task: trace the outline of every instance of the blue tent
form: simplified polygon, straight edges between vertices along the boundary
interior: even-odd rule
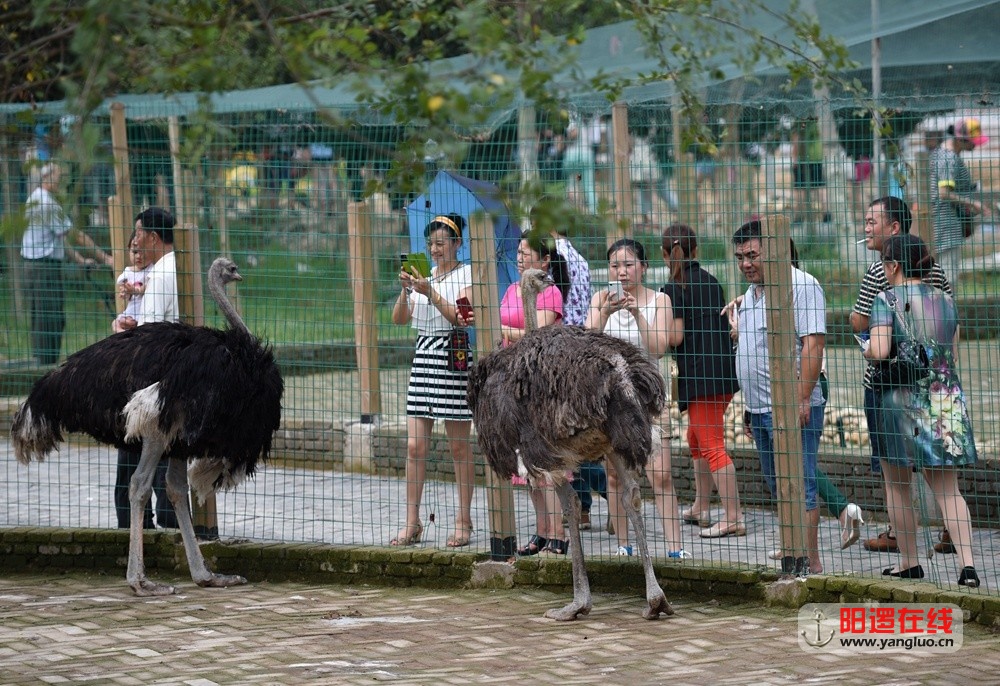
[[[494,184],[465,177],[453,172],[439,171],[425,192],[406,207],[410,240],[410,252],[426,252],[425,226],[437,215],[455,213],[462,215],[468,224],[470,216],[482,210],[492,219],[494,234],[498,284],[498,298],[502,296],[510,284],[517,281],[517,252],[521,234],[520,228],[501,199],[499,187]],[[457,256],[460,262],[470,263],[468,227],[463,231],[463,242]]]

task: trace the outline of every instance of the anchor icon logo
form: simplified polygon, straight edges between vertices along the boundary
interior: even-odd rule
[[[825,640],[822,636],[822,622],[827,617],[819,610],[815,610],[814,619],[816,626],[816,635],[815,642],[811,641],[806,631],[801,631],[800,634],[808,645],[812,647],[823,647],[831,642],[836,632],[835,630],[831,630],[830,634]]]

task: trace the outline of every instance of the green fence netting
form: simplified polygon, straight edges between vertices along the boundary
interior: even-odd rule
[[[419,514],[423,528],[419,546],[446,548],[449,537],[469,538],[473,551],[490,551],[491,521],[488,469],[475,448],[470,532],[454,477],[468,425],[437,422],[423,441],[424,424],[407,415],[407,394],[417,334],[411,326],[392,323],[400,293],[400,254],[425,251],[424,226],[437,215],[455,210],[473,224],[483,196],[503,205],[486,217],[499,276],[492,297],[516,275],[519,230],[562,231],[589,266],[590,290],[601,304],[608,282],[642,279],[652,293],[672,279],[660,245],[664,229],[680,222],[697,234],[697,261],[720,282],[726,301],[746,292],[747,250],[731,243],[736,228],[757,217],[786,219],[802,271],[814,277],[824,297],[802,316],[826,344],[823,365],[828,387],[819,442],[820,487],[818,550],[809,562],[812,571],[880,576],[898,558],[856,544],[841,551],[842,520],[862,511],[861,539],[877,540],[888,524],[884,478],[872,470],[869,423],[865,413],[864,362],[849,322],[866,272],[881,261],[864,243],[869,203],[883,195],[904,199],[913,215],[912,234],[925,238],[947,271],[961,333],[955,356],[979,461],[956,472],[971,516],[970,530],[956,499],[933,497],[948,477],[915,474],[899,511],[904,545],[932,551],[946,526],[960,550],[921,559],[929,579],[954,587],[960,566],[975,565],[989,593],[999,588],[992,534],[1000,516],[996,382],[1000,247],[995,235],[1000,185],[1000,112],[990,105],[972,106],[964,93],[936,92],[933,110],[917,107],[893,109],[878,139],[854,101],[716,98],[706,107],[704,139],[689,143],[677,128],[668,102],[641,102],[618,109],[569,107],[557,115],[513,111],[495,125],[407,151],[420,132],[372,117],[332,121],[313,112],[280,110],[229,113],[176,122],[178,153],[171,155],[170,113],[126,120],[132,214],[156,204],[177,212],[199,239],[192,263],[202,270],[220,253],[234,258],[245,278],[232,293],[250,330],[273,345],[285,379],[283,414],[271,464],[240,489],[218,495],[216,524],[220,536],[378,546],[409,536],[406,506],[418,493],[414,480],[425,469]],[[4,128],[2,198],[5,215],[0,372],[8,417],[46,369],[32,343],[32,284],[23,251],[26,199],[38,185],[44,164],[57,163],[64,173],[54,195],[74,228],[106,252],[112,250],[109,197],[119,193],[108,118],[9,115]],[[768,557],[781,546],[778,516],[803,503],[781,502],[784,494],[803,494],[802,484],[780,482],[773,496],[764,478],[756,444],[744,429],[744,410],[762,411],[739,392],[727,406],[721,428],[743,514],[739,523],[715,494],[703,511],[681,516],[700,486],[703,498],[730,470],[708,471],[689,455],[689,412],[680,413],[676,385],[662,422],[677,501],[663,500],[664,475],[645,481],[643,509],[655,557],[683,548],[697,565],[781,565]],[[26,468],[4,459],[2,525],[115,527],[116,452],[75,435],[56,457]],[[101,253],[68,240],[73,250],[62,263],[65,327],[57,346],[60,359],[110,334],[113,320],[126,306],[116,295],[114,269],[91,260]],[[610,556],[634,541],[610,515],[605,482],[595,477],[580,492],[593,492],[584,544],[590,556]],[[532,534],[564,540],[560,518],[532,505],[527,486],[513,487],[516,545],[525,546]],[[957,239],[935,219],[938,180],[981,211]],[[627,273],[607,245],[626,234],[643,245],[648,262]],[[973,119],[989,139],[973,147],[952,135]],[[659,362],[670,387],[677,376],[678,355],[668,352]],[[957,396],[938,382],[927,402],[954,403]],[[203,297],[207,325],[224,324],[206,293]],[[942,161],[942,150],[956,150],[965,173]],[[460,181],[429,192],[440,172]],[[369,331],[363,356],[355,338],[363,322]],[[699,526],[728,531],[731,536],[703,538]],[[473,260],[467,227],[459,259]],[[769,326],[759,321],[745,336],[764,336]],[[531,224],[531,204],[550,207]],[[512,235],[499,231],[501,214],[510,220]],[[639,287],[640,305],[656,300]],[[764,356],[747,359],[757,374]],[[575,385],[568,365],[566,393]]]

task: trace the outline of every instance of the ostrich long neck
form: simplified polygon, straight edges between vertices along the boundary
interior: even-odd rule
[[[537,318],[537,295],[532,288],[528,288],[522,281],[521,288],[521,293],[524,316],[524,329],[525,333],[538,329]]]
[[[231,328],[240,330],[249,334],[249,330],[231,302],[226,292],[225,287],[220,278],[216,274],[212,273],[209,280],[209,290],[213,298],[224,315]]]

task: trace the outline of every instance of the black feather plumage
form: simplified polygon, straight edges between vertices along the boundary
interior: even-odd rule
[[[112,446],[142,450],[139,462],[129,486],[131,522],[127,580],[138,596],[172,594],[175,588],[146,579],[143,558],[142,512],[149,499],[155,471],[162,458],[168,458],[167,493],[175,510],[192,578],[203,587],[224,587],[246,583],[245,577],[211,573],[196,541],[188,500],[189,484],[201,499],[218,489],[233,487],[254,474],[258,462],[268,458],[274,431],[279,428],[283,382],[271,350],[250,333],[225,294],[224,284],[242,279],[235,264],[225,257],[214,260],[208,275],[209,290],[230,325],[224,330],[170,323],[151,323],[111,336],[71,355],[62,365],[39,380],[13,418],[11,438],[16,458],[23,463],[43,459],[62,442],[64,432],[82,432]]]
[[[15,416],[11,432],[17,458],[22,462],[41,460],[63,440],[63,432],[84,432],[102,443],[138,450],[142,437],[126,438],[124,407],[136,392],[158,383],[158,425],[161,432],[174,438],[164,456],[222,461],[212,486],[232,486],[253,475],[259,460],[267,460],[274,431],[279,428],[283,382],[272,352],[240,324],[222,330],[160,321],[108,337],[69,356],[63,364],[38,381]]]
[[[247,476],[253,475],[258,459],[267,459],[273,433],[279,426],[283,382],[270,349],[240,330],[219,330],[166,322],[150,324],[106,338],[70,356],[63,364],[36,382],[11,431],[16,435],[27,407],[36,421],[47,421],[57,430],[56,441],[62,440],[62,432],[81,432],[119,448],[137,449],[139,441],[125,439],[125,418],[121,410],[136,391],[159,382],[160,409],[159,426],[165,434],[178,427],[176,438],[165,455],[169,457],[226,458]],[[28,456],[41,460],[45,454],[36,452]]]

